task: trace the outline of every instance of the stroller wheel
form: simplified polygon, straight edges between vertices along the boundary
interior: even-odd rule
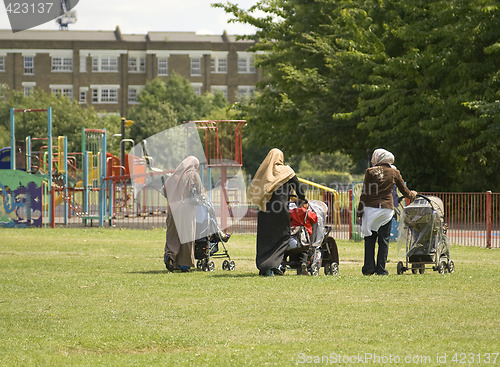
[[[330,271],[330,275],[338,275],[339,273],[339,267],[338,263],[334,262],[332,263],[331,264]]]
[[[455,269],[454,262],[451,260],[449,260],[447,266],[448,272],[450,273],[454,273]]]
[[[225,270],[229,270],[229,262],[228,260],[224,260],[222,265],[222,269]]]
[[[198,260],[196,265],[197,269],[201,270],[202,268],[202,264],[203,264],[202,260]]]
[[[232,271],[236,270],[235,269],[235,262],[231,260],[231,262],[230,260],[228,266],[227,270]]]
[[[310,274],[314,276],[318,276],[319,274],[319,266],[316,264],[312,264],[310,268]]]
[[[445,261],[441,261],[437,268],[439,274],[445,274],[448,270],[447,263]]]
[[[213,261],[204,261],[202,265],[202,270],[206,272],[210,271],[214,271],[215,265]]]

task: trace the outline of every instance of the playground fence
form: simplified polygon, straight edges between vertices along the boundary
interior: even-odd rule
[[[44,212],[42,226],[105,226],[140,229],[165,228],[167,209],[166,199],[157,189],[145,187],[136,194],[128,176],[113,176],[106,179],[107,183],[104,194],[92,190],[88,192],[88,207],[84,209],[81,205],[85,191],[83,187],[77,187],[70,189],[65,193],[44,188],[42,207],[46,207],[49,200],[53,202],[51,213]],[[477,193],[424,192],[421,194],[437,196],[443,201],[445,212],[444,220],[448,227],[447,235],[453,244],[468,246],[500,248],[500,193],[487,192]],[[309,200],[319,200],[325,202],[329,208],[326,226],[332,227],[332,235],[337,239],[345,239],[362,240],[355,219],[355,213],[360,193],[360,183],[342,191],[327,189],[320,185],[307,185],[306,194]],[[240,219],[232,221],[229,217],[227,223],[227,230],[232,233],[256,233],[258,208],[245,202],[244,192],[228,192],[231,211]],[[220,191],[213,189],[211,198],[220,224]],[[105,197],[106,211],[102,209],[100,196]],[[10,215],[22,212],[13,208]],[[24,222],[19,214],[18,223]],[[26,201],[17,195],[16,200]],[[7,201],[14,202],[14,198]]]

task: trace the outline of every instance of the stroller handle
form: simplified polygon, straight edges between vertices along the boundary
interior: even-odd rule
[[[432,201],[426,196],[419,194],[418,195],[417,193],[416,198],[421,198],[425,200],[432,206]],[[404,196],[400,196],[399,198],[398,196],[398,206],[405,197]]]

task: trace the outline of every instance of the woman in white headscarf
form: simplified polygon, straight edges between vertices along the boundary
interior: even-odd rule
[[[260,275],[270,276],[275,275],[283,275],[282,263],[284,254],[289,243],[291,222],[288,203],[292,188],[296,193],[298,198],[306,202],[304,192],[292,168],[284,164],[284,156],[281,150],[275,148],[271,150],[261,164],[254,177],[248,191],[248,198],[251,203],[258,206],[257,239],[257,246],[256,263]]]
[[[363,275],[370,275],[374,274],[383,275],[389,274],[385,268],[387,259],[391,226],[391,221],[394,214],[394,208],[392,192],[395,184],[405,197],[413,201],[417,193],[407,188],[400,173],[393,164],[394,162],[394,155],[385,149],[377,149],[373,152],[371,162],[373,166],[366,170],[362,192],[357,212],[357,216],[361,221],[361,236],[364,237],[365,245],[365,249],[364,264],[362,269]],[[378,239],[378,252],[376,262],[375,259],[375,246]]]

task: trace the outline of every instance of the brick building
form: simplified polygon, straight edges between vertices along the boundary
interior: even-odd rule
[[[231,103],[254,91],[256,82],[261,78],[260,71],[253,66],[254,56],[248,49],[254,42],[238,40],[224,32],[222,36],[210,35],[198,35],[193,32],[150,32],[145,35],[122,34],[118,26],[115,31],[43,31],[31,30],[15,33],[9,30],[0,30],[0,83],[30,95],[36,87],[49,92],[66,95],[84,105],[92,105],[97,111],[115,113],[125,116],[128,108],[137,102],[137,95],[146,83],[156,77],[167,78],[175,72],[189,80],[198,94],[219,90],[223,92]]]

